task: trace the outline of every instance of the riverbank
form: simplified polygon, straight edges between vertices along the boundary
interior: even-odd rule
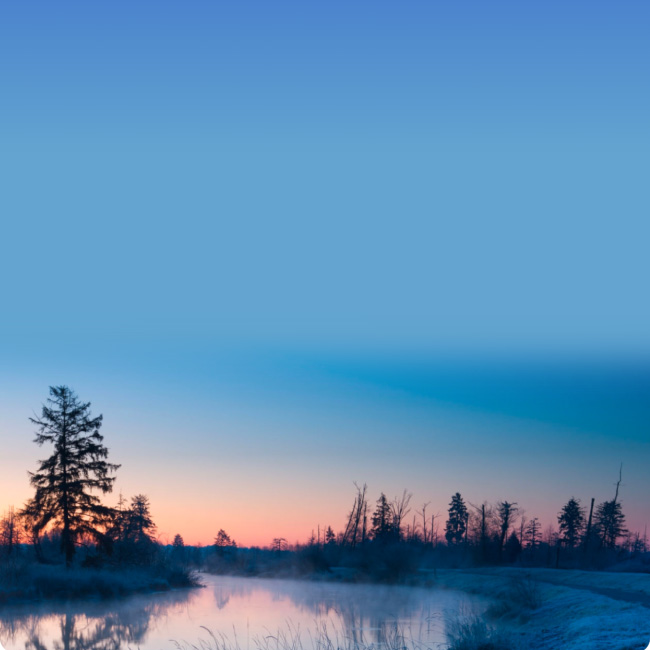
[[[0,604],[34,601],[120,598],[134,594],[151,593],[174,589],[201,586],[194,573],[183,568],[163,565],[149,568],[123,567],[117,568],[82,568],[78,567],[67,569],[61,565],[48,565],[25,562],[19,562],[12,564],[5,564],[0,569]]]
[[[455,589],[492,598],[495,604],[487,612],[487,621],[507,633],[514,643],[525,643],[539,650],[557,650],[567,648],[574,650],[640,650],[646,647],[650,638],[650,575],[607,572],[568,571],[545,569],[494,568],[470,570],[441,570],[436,572],[436,586]]]

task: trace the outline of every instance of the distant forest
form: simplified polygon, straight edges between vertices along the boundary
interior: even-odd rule
[[[110,463],[100,430],[103,416],[92,417],[89,402],[83,402],[66,386],[50,387],[50,396],[39,417],[30,418],[36,429],[35,442],[51,452],[29,476],[35,494],[20,509],[10,508],[0,520],[0,598],[86,595],[94,589],[107,596],[137,591],[196,585],[195,570],[244,575],[266,575],[348,580],[407,581],[431,579],[437,568],[461,568],[494,565],[538,566],[561,568],[604,569],[616,565],[619,570],[649,571],[650,563],[646,533],[628,531],[619,495],[622,467],[612,500],[585,505],[572,496],[559,509],[556,521],[544,528],[537,517],[529,516],[516,501],[468,503],[458,491],[451,496],[446,514],[432,513],[427,502],[417,509],[412,506],[412,495],[406,491],[391,500],[382,492],[374,502],[369,501],[367,486],[355,485],[356,493],[343,530],[317,526],[307,541],[290,545],[284,537],[276,536],[266,548],[240,548],[225,530],[217,530],[212,546],[186,546],[179,532],[170,545],[160,544],[146,494],[119,499],[117,507],[108,507],[99,497],[112,491],[118,465]],[[92,584],[83,577],[88,570],[103,572],[101,581],[95,574]],[[116,569],[128,569],[128,581]]]

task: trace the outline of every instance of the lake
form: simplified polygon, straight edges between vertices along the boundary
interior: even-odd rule
[[[483,612],[485,601],[460,592],[444,589],[226,577],[201,574],[205,588],[134,596],[118,601],[28,604],[3,608],[0,612],[0,640],[6,649],[23,648],[31,650],[115,650],[128,649],[155,650],[180,648],[257,650],[326,650],[330,640],[337,647],[374,646],[395,648],[402,645],[436,648],[445,644],[445,626],[458,617]]]

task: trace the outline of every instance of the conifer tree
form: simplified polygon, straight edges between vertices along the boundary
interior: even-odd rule
[[[446,524],[445,537],[449,545],[458,544],[462,542],[467,529],[468,513],[467,508],[460,493],[457,492],[452,498],[448,512],[448,519]]]
[[[92,491],[111,493],[115,478],[108,476],[120,466],[107,462],[108,450],[103,444],[103,437],[99,432],[102,422],[102,415],[91,417],[90,402],[81,402],[73,391],[66,386],[50,387],[50,397],[43,407],[40,418],[29,418],[38,427],[35,442],[40,446],[46,443],[53,445],[53,453],[46,459],[39,462],[39,469],[30,475],[30,481],[35,490],[35,495],[26,505],[23,512],[32,523],[36,531],[42,531],[49,523],[61,526],[61,549],[65,557],[66,567],[71,565],[75,552],[75,545],[85,536],[98,536],[101,527],[106,525],[113,510],[104,506]]]
[[[569,548],[573,548],[578,544],[580,537],[585,525],[585,515],[584,510],[580,505],[580,501],[572,497],[563,507],[561,511],[558,515],[558,520],[560,539],[563,544]]]
[[[518,512],[518,510],[516,502],[511,502],[503,501],[497,503],[496,511],[498,524],[500,529],[499,540],[499,559],[501,559],[504,546],[510,526],[514,523]]]
[[[328,526],[325,533],[325,543],[329,545],[334,544],[336,541],[336,536],[331,526]]]
[[[130,541],[140,544],[153,542],[156,531],[156,526],[151,515],[149,498],[143,494],[139,494],[132,497],[130,510],[128,512],[128,531],[127,535]]]
[[[595,516],[595,524],[603,546],[610,549],[615,549],[617,540],[628,532],[625,528],[625,517],[622,511],[622,507],[620,502],[615,499],[601,503],[597,508]]]
[[[525,535],[526,545],[528,549],[532,552],[534,552],[538,545],[540,541],[541,537],[541,526],[539,522],[538,518],[534,517],[527,525],[525,531]]]
[[[377,501],[376,509],[371,518],[372,525],[371,530],[371,537],[378,541],[387,541],[392,537],[394,532],[393,528],[392,513],[391,507],[383,491]]]

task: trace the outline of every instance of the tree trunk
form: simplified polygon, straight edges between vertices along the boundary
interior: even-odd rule
[[[590,511],[588,521],[587,529],[585,538],[584,549],[585,554],[587,554],[589,549],[591,538],[592,520],[595,498],[592,498],[591,501]]]

